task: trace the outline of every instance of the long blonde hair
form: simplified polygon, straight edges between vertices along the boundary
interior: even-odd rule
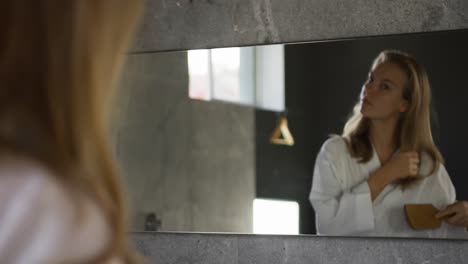
[[[444,160],[440,152],[434,143],[431,130],[430,116],[431,98],[431,90],[428,76],[424,68],[411,56],[400,51],[390,50],[386,50],[381,52],[373,62],[372,68],[374,68],[379,64],[386,62],[397,64],[407,74],[408,80],[407,85],[404,89],[403,94],[403,98],[409,102],[409,106],[408,111],[402,114],[397,125],[397,144],[401,152],[414,151],[418,152],[421,158],[422,153],[427,153],[434,163],[430,174],[437,170]],[[361,101],[359,101],[354,108],[353,114],[346,123],[342,135],[348,143],[348,148],[352,156],[359,159],[360,163],[366,163],[372,158],[373,151],[369,136],[370,120],[362,116],[360,111],[361,105]],[[406,180],[402,182],[404,187],[413,182],[412,180]]]
[[[54,171],[59,180],[92,197],[104,212],[112,231],[111,245],[100,259],[105,259],[112,255],[128,261],[132,254],[128,242],[126,201],[121,186],[108,138],[108,119],[113,88],[133,31],[142,8],[142,1],[128,0],[5,0],[0,2],[0,152],[25,155],[40,161]]]

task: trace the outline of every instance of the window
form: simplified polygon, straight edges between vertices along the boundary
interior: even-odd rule
[[[189,95],[192,99],[209,101],[214,100],[223,101],[252,106],[266,110],[284,111],[284,45],[271,45],[269,46],[233,48],[226,48],[207,50],[196,50],[188,51],[189,85]]]
[[[210,58],[210,50],[195,50],[188,52],[188,57],[189,83],[189,97],[193,99],[209,101],[212,97],[211,92],[211,81]]]
[[[277,200],[261,199],[255,199],[253,205],[253,211],[254,233],[257,234],[291,234],[289,235],[299,234],[299,207],[298,202]]]

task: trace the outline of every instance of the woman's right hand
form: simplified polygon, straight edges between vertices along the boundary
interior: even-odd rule
[[[388,180],[392,182],[410,177],[414,177],[418,175],[419,171],[420,158],[418,152],[403,152],[398,154],[388,162],[383,167],[386,172],[385,174],[389,177]]]
[[[387,185],[396,181],[410,177],[414,177],[418,175],[419,171],[419,154],[416,152],[404,152],[398,154],[386,163],[369,177],[368,182],[371,194],[372,201],[374,201],[376,198]]]

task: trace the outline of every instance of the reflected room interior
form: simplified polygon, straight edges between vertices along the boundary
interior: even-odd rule
[[[468,146],[468,125],[462,120],[466,105],[468,76],[464,69],[468,56],[468,30],[451,31],[364,38],[324,42],[153,53],[129,54],[121,82],[113,129],[113,138],[116,153],[130,198],[132,231],[220,232],[271,234],[316,234],[314,212],[308,198],[311,186],[315,160],[322,144],[332,134],[341,134],[343,126],[358,99],[357,95],[366,79],[372,61],[380,51],[387,49],[401,50],[414,56],[426,69],[430,78],[433,95],[432,121],[434,138],[446,161],[446,168],[456,188],[458,200],[468,200],[467,179],[464,174],[468,169],[461,146]]]

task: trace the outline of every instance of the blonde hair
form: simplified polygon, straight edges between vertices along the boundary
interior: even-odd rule
[[[108,250],[98,259],[102,260],[112,256],[118,256],[126,261],[130,261],[132,255],[128,241],[126,204],[108,139],[108,121],[112,91],[133,31],[142,8],[141,1],[127,0],[6,0],[0,2],[0,147],[1,153],[11,153],[25,155],[40,161],[54,171],[57,178],[92,197],[104,212],[112,231],[111,243]]]
[[[397,140],[397,144],[401,152],[414,151],[418,152],[420,156],[424,153],[428,154],[432,160],[433,166],[430,174],[437,170],[444,160],[433,140],[430,121],[431,93],[429,78],[424,68],[411,56],[400,51],[390,50],[385,50],[380,53],[374,61],[372,67],[373,68],[382,63],[387,62],[398,65],[407,75],[408,79],[407,85],[404,89],[403,94],[403,98],[409,102],[409,109],[404,113],[402,113],[396,129]],[[360,112],[361,104],[360,100],[354,108],[353,114],[346,123],[342,135],[348,144],[348,148],[352,156],[359,159],[359,162],[364,163],[368,162],[372,158],[373,151],[369,136],[370,120],[362,116]],[[415,180],[406,180],[402,182],[404,187],[409,186]]]

